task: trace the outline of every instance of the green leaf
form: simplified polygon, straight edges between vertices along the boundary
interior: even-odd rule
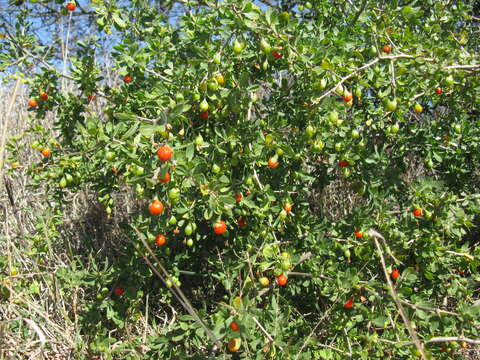
[[[135,114],[131,113],[114,113],[113,115],[117,120],[124,121],[131,121],[136,119],[137,117]]]
[[[193,143],[191,143],[186,147],[186,151],[185,154],[188,161],[191,161],[193,159],[194,153],[195,148]]]
[[[126,28],[127,24],[121,19],[118,13],[114,13],[112,16],[112,18],[117,26],[123,29],[124,28]]]

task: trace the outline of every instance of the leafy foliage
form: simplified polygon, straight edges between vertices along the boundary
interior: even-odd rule
[[[408,359],[415,356],[415,347],[388,288],[375,242],[369,230],[377,230],[385,239],[381,246],[389,270],[398,269],[401,275],[393,283],[415,331],[435,359],[449,358],[457,349],[451,343],[447,349],[427,341],[435,336],[479,338],[478,306],[474,306],[478,279],[479,154],[480,124],[479,115],[478,19],[470,2],[426,1],[414,6],[402,1],[367,2],[350,6],[325,0],[286,9],[243,1],[183,1],[184,13],[173,25],[145,1],[132,1],[122,8],[113,1],[91,3],[98,29],[116,41],[111,54],[118,79],[117,86],[107,86],[96,57],[102,50],[102,42],[92,36],[72,45],[68,78],[77,86],[70,93],[61,88],[62,74],[47,60],[29,81],[32,99],[45,90],[50,97],[31,110],[35,148],[49,147],[53,153],[31,166],[32,186],[46,186],[54,203],[52,211],[61,211],[71,191],[93,190],[108,216],[123,218],[119,225],[124,235],[119,256],[93,274],[72,266],[56,273],[62,287],[83,286],[89,300],[80,318],[89,352],[123,356],[143,340],[117,346],[108,331],[121,329],[139,313],[162,311],[168,302],[182,313],[159,334],[149,335],[146,352],[128,356],[201,356],[227,351],[227,347],[213,350],[213,341],[192,315],[185,312],[170,291],[179,286],[216,339],[226,344],[232,338],[241,338],[239,358],[311,359],[382,358]],[[171,276],[162,285],[142,257],[156,263],[141,241],[147,242]],[[26,37],[17,32],[4,40],[2,56],[18,58]],[[116,207],[115,200],[128,186],[135,195],[127,210]],[[55,137],[40,125],[47,111],[56,111]],[[174,150],[172,161],[160,161],[155,152],[166,143]],[[166,206],[160,216],[151,216],[147,205],[156,198]],[[52,245],[31,238],[39,252],[52,251]],[[214,232],[213,225],[222,219],[228,231],[220,235]],[[288,278],[287,286],[278,286],[274,279],[284,272]],[[166,245],[154,245],[158,233],[166,236]],[[27,17],[19,18],[18,28],[28,28]],[[238,333],[228,327],[234,319],[241,326]],[[119,297],[113,293],[115,285],[127,289]],[[11,149],[22,146],[20,138],[12,140]],[[103,113],[92,111],[96,102],[102,104]],[[268,277],[271,285],[261,286],[260,277]]]

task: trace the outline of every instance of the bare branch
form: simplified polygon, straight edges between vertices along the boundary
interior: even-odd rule
[[[378,241],[380,238],[384,243],[385,241],[384,237],[376,231],[372,229],[368,232],[369,236],[373,237],[377,250],[385,277],[392,297],[396,305],[409,333],[413,340],[413,344],[417,347],[423,360],[428,360],[428,358],[416,332],[407,316],[403,307],[400,299],[397,294],[393,285],[386,267],[385,261],[382,249]]]

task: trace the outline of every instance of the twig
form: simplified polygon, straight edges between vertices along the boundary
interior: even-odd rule
[[[212,341],[218,348],[222,348],[222,344],[208,327],[204,323],[200,318],[187,298],[179,287],[172,280],[172,285],[173,285],[170,289],[173,294],[184,308],[204,330],[208,336]],[[171,279],[171,277],[147,243],[138,229],[132,225],[130,226],[135,232],[147,251],[152,257],[156,263],[157,268],[153,265],[146,255],[143,255],[143,258],[152,270],[162,281],[166,286],[167,282],[166,278],[167,279]],[[163,274],[163,277],[158,270],[157,266]]]
[[[271,336],[260,323],[256,318],[257,317],[253,317],[253,319],[256,324],[262,331],[267,337],[269,340],[269,341],[273,343],[274,341],[274,340]],[[277,346],[283,351],[283,347],[280,345]]]
[[[13,210],[13,212],[17,222],[21,236],[21,240],[22,244],[26,247],[28,247],[28,243],[24,240],[24,235],[25,233],[23,225],[21,220],[18,214],[18,210],[15,204],[15,202],[11,184],[10,180],[5,177],[4,180],[6,189],[10,204]]]
[[[7,112],[5,114],[5,119],[3,125],[3,133],[1,134],[0,145],[0,183],[3,178],[4,157],[6,141],[8,125],[9,123],[9,118],[12,112],[16,97],[21,84],[21,80],[19,77],[16,82],[7,108]]]
[[[463,65],[457,64],[452,65],[446,66],[442,69],[450,69],[467,70],[473,70],[480,69],[480,64]]]
[[[156,77],[157,77],[162,80],[169,83],[173,83],[173,81],[167,78],[153,70],[146,67],[145,66],[145,71],[149,73],[150,73]]]
[[[39,327],[33,320],[24,318],[23,320],[33,329],[38,336],[39,338],[39,342],[43,345],[45,344],[46,340],[45,336],[43,332]]]
[[[392,297],[396,305],[409,333],[413,340],[413,342],[419,351],[421,356],[423,360],[429,360],[422,345],[416,332],[406,314],[399,297],[395,290],[386,267],[385,261],[382,249],[378,241],[380,238],[384,243],[385,241],[384,237],[376,231],[372,229],[368,232],[369,236],[373,237],[377,250],[387,283]]]
[[[468,259],[472,261],[475,259],[474,256],[471,255],[466,253],[459,253],[454,251],[448,250],[444,251],[449,254],[451,254],[453,255],[466,257]]]
[[[405,300],[401,299],[401,302],[406,305],[413,308],[414,309],[419,309],[433,312],[437,313],[441,313],[456,316],[460,316],[460,315],[454,312],[449,311],[440,309],[433,308],[426,306],[421,305],[413,304]]]
[[[424,340],[424,343],[439,343],[444,342],[457,341],[469,343],[477,345],[480,345],[480,340],[473,339],[461,337],[433,337],[433,338],[426,340]],[[415,344],[414,343],[413,341],[408,341],[410,342],[400,342],[395,344],[397,344],[406,346],[411,345]]]
[[[69,43],[71,28],[72,12],[70,12],[67,25],[67,33],[65,43],[65,49],[63,63],[63,75],[65,76],[67,73],[67,63],[68,57]],[[62,81],[63,89],[61,90],[65,91],[65,81]]]
[[[352,357],[352,350],[350,342],[347,331],[345,328],[343,330],[347,340],[347,344],[349,349],[349,353],[348,356],[351,357]]]

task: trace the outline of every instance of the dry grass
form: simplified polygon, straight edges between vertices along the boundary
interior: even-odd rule
[[[69,215],[60,221],[60,225],[55,223],[47,202],[46,189],[41,188],[36,190],[29,187],[28,164],[38,162],[40,157],[38,151],[30,148],[30,138],[26,135],[22,141],[26,146],[18,149],[19,167],[13,170],[9,153],[5,153],[5,180],[12,192],[14,204],[9,200],[5,185],[2,180],[0,195],[0,254],[4,255],[6,266],[2,283],[4,289],[8,290],[10,296],[0,296],[0,359],[74,359],[80,352],[85,355],[89,353],[78,317],[93,294],[87,294],[80,286],[63,291],[55,274],[59,269],[70,268],[80,257],[86,270],[93,271],[94,265],[102,266],[107,258],[113,258],[118,255],[125,240],[118,228],[118,222],[131,211],[125,204],[136,204],[127,188],[117,196],[114,212],[117,217],[108,217],[98,204],[95,193],[87,190],[67,196],[68,202],[65,214]],[[7,137],[23,134],[33,120],[26,110],[27,97],[24,89],[19,91],[12,112],[7,112],[7,103],[0,103],[0,133],[4,132],[8,119]],[[143,314],[137,314],[136,320],[127,324],[119,341],[111,346],[118,346],[120,342],[127,342],[132,338],[143,338],[147,335],[158,333],[160,329],[152,326]],[[51,239],[43,239],[52,245],[43,253],[33,253],[34,235],[47,236],[52,235]],[[7,100],[12,93],[11,87],[3,86],[0,90],[0,96]],[[169,323],[172,311],[157,314],[164,324]],[[43,125],[51,129],[55,114],[49,114]],[[43,226],[55,226],[50,230],[39,226],[38,218],[44,218]],[[32,291],[31,284],[38,286],[38,292]],[[59,233],[61,237],[57,239],[52,236]],[[84,239],[90,239],[87,247]],[[100,103],[95,109],[100,111]]]

